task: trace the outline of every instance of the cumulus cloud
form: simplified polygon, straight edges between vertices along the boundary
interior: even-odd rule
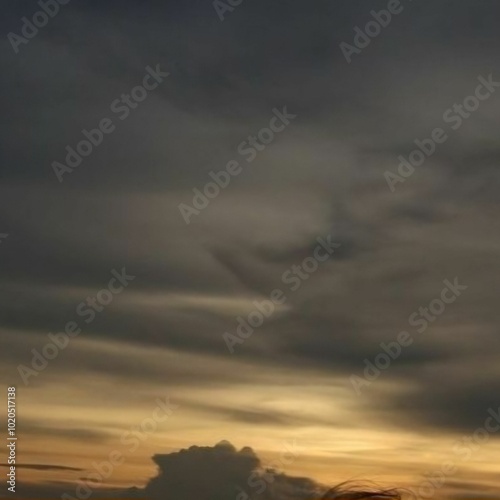
[[[150,500],[164,500],[184,498],[198,498],[202,500],[257,500],[295,500],[310,499],[319,493],[321,487],[313,481],[305,478],[292,477],[276,470],[267,469],[255,452],[249,446],[238,450],[229,441],[222,441],[214,446],[195,446],[172,453],[161,455],[155,455],[153,459],[159,468],[158,476],[149,481],[144,491]]]

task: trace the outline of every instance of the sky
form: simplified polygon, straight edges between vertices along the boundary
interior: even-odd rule
[[[37,496],[74,492],[115,452],[124,460],[92,487],[95,494],[135,487],[150,493],[158,482],[158,456],[190,467],[183,481],[207,481],[210,460],[227,459],[227,480],[270,467],[279,471],[270,500],[300,498],[303,484],[319,489],[348,480],[374,481],[386,487],[409,488],[419,498],[492,499],[500,486],[500,349],[496,279],[500,266],[499,174],[500,90],[498,2],[455,0],[228,1],[78,0],[52,5],[53,16],[37,16],[41,28],[26,27],[42,9],[37,2],[19,0],[2,8],[0,56],[4,70],[0,81],[5,121],[2,133],[0,203],[0,373],[7,412],[7,387],[16,387],[18,490]],[[184,498],[167,480],[168,498]]]

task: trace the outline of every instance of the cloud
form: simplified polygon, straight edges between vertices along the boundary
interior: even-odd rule
[[[158,476],[149,481],[145,489],[145,494],[152,500],[162,500],[197,497],[201,500],[212,500],[258,499],[284,500],[313,498],[320,490],[320,486],[308,479],[288,476],[278,471],[271,473],[266,470],[262,462],[251,448],[245,447],[239,450],[225,440],[213,446],[195,446],[165,455],[155,455],[153,459],[159,468]]]
[[[85,469],[83,469],[65,466],[46,464],[17,464],[15,468],[43,471],[81,471]],[[11,467],[7,464],[0,464],[0,467],[4,467],[8,468]]]
[[[74,405],[59,400],[63,381],[82,387],[82,380],[98,380],[90,390],[84,383],[78,409],[91,409],[95,398],[111,412],[141,397],[134,393],[111,398],[121,386],[183,392],[188,410],[208,415],[209,423],[238,425],[238,430],[302,426],[323,438],[326,430],[364,425],[371,430],[402,429],[424,439],[428,434],[451,437],[479,426],[488,407],[496,403],[500,385],[483,374],[486,365],[496,376],[499,351],[497,292],[493,277],[499,273],[499,97],[495,94],[393,194],[388,189],[382,174],[415,147],[414,142],[443,124],[442,112],[474,91],[478,74],[498,76],[498,1],[484,0],[480,7],[464,1],[406,2],[404,12],[348,66],[338,44],[354,38],[354,28],[370,21],[373,1],[288,1],[286,7],[264,0],[244,2],[221,24],[210,1],[91,1],[69,4],[16,56],[6,39],[0,45],[0,59],[7,69],[0,85],[9,121],[1,149],[0,233],[10,233],[0,248],[0,299],[3,309],[0,340],[1,376],[18,381],[17,364],[30,364],[32,348],[42,348],[48,332],[59,332],[75,315],[76,306],[104,286],[112,268],[125,267],[138,279],[32,383],[42,394],[30,396],[26,411],[34,418],[40,409],[54,405],[62,410],[32,434],[51,437]],[[408,325],[408,315],[434,298],[443,279],[456,276],[470,288],[361,398],[331,397],[330,387],[349,387],[349,377]],[[237,315],[245,315],[254,300],[264,300],[281,281],[282,273],[311,253],[316,237],[331,234],[341,245],[339,252],[288,298],[286,303],[230,359],[220,335],[235,331]],[[146,65],[160,63],[172,75],[60,186],[50,165],[110,111],[109,103],[140,82]],[[193,189],[205,185],[211,172],[237,157],[245,171],[187,227],[179,214],[177,204],[192,201]],[[267,124],[272,108],[286,105],[298,118],[250,165],[238,154],[238,144]],[[313,396],[328,418],[304,418],[275,407],[291,385],[300,392],[300,383],[319,388]],[[60,433],[62,439],[109,442],[105,429],[125,428],[125,422],[87,422],[81,417]],[[31,13],[29,2],[16,2],[3,8],[2,18],[8,30],[19,32],[22,17]],[[215,385],[228,398],[219,404],[205,405]],[[328,428],[327,420],[337,409],[350,407]],[[271,379],[278,387],[268,400]]]

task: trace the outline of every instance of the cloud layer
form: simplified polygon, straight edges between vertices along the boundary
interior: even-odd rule
[[[453,453],[453,443],[483,425],[489,408],[499,408],[499,344],[495,277],[499,267],[499,95],[495,92],[454,131],[442,118],[446,111],[475,93],[479,76],[499,78],[498,2],[487,0],[476,6],[464,1],[405,2],[403,11],[348,64],[338,45],[353,42],[356,26],[363,27],[387,2],[318,1],[314,6],[294,0],[284,6],[259,0],[241,4],[221,22],[211,2],[87,2],[67,5],[16,54],[6,37],[1,44],[0,58],[7,70],[0,79],[9,125],[2,139],[2,185],[0,189],[0,232],[10,235],[0,245],[1,300],[0,373],[5,384],[22,386],[29,462],[68,463],[79,469],[118,444],[120,433],[146,416],[138,410],[166,393],[181,403],[184,419],[158,432],[170,451],[195,443],[210,444],[226,437],[237,444],[277,453],[276,440],[299,434],[309,451],[292,472],[335,483],[352,474],[388,474],[389,481],[415,482],[426,467]],[[51,163],[59,160],[105,117],[112,117],[117,129],[59,184]],[[414,343],[358,397],[350,381],[402,330],[412,332]],[[83,332],[24,388],[17,365],[31,366],[34,348],[41,352],[51,333],[61,332],[69,321],[77,321]],[[445,128],[450,138],[392,193],[383,174],[397,171],[400,154],[406,158],[437,127]],[[238,317],[245,318],[277,288],[283,289],[287,300],[230,355],[222,335],[237,332]],[[242,173],[186,225],[178,204],[192,204],[194,194],[233,159],[242,164]],[[146,67],[159,65],[171,75],[121,122],[109,106],[142,81]],[[124,268],[137,278],[87,325],[76,307],[106,287],[112,270]],[[250,164],[238,150],[239,145],[268,125],[275,107],[298,115]],[[494,434],[464,467],[469,478],[449,493],[494,483],[487,465],[500,457],[500,444]],[[409,318],[439,296],[445,279],[456,279],[469,288],[420,334]],[[341,246],[293,291],[282,275],[312,255],[318,238],[329,236]],[[149,440],[111,482],[113,487],[150,478],[153,442]],[[31,17],[37,8],[27,1],[4,8],[3,31],[20,33],[23,16]],[[64,440],[83,446],[81,458],[65,451]],[[24,470],[32,482],[44,481],[40,470]],[[76,475],[65,469],[58,478],[72,485]],[[358,455],[363,447],[373,451],[373,459]],[[328,472],[343,460],[346,468]],[[96,400],[104,410],[95,415]],[[49,438],[57,444],[47,451]]]

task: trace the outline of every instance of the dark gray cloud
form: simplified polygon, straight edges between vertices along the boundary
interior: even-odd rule
[[[270,472],[251,448],[245,447],[238,451],[231,443],[224,441],[212,447],[195,446],[165,455],[155,455],[153,459],[159,468],[158,476],[149,481],[145,489],[145,493],[149,499],[173,499],[195,495],[201,499],[219,498],[223,500],[228,500],[238,497],[256,499],[256,498],[281,500],[290,499],[305,499],[320,493],[323,488],[310,479],[287,476],[278,470]]]
[[[498,404],[498,313],[495,277],[498,273],[499,93],[484,103],[393,195],[386,185],[383,172],[397,169],[399,155],[406,155],[436,127],[442,127],[444,111],[474,92],[479,74],[499,79],[498,1],[486,0],[477,5],[467,1],[404,2],[405,10],[348,65],[338,46],[353,39],[355,26],[365,26],[372,10],[385,8],[387,1],[320,1],[311,6],[294,0],[284,6],[260,0],[242,3],[221,23],[211,2],[103,2],[89,1],[69,4],[16,55],[5,36],[0,46],[0,57],[5,69],[0,85],[9,122],[1,138],[0,232],[10,236],[0,244],[2,373],[11,380],[17,364],[29,362],[32,348],[43,346],[47,333],[59,331],[75,317],[76,306],[107,284],[111,269],[124,267],[137,277],[132,286],[84,330],[79,348],[64,353],[49,369],[55,376],[105,374],[114,380],[150,382],[167,379],[188,388],[218,383],[251,385],[256,376],[247,366],[296,370],[307,380],[313,372],[345,382],[380,352],[380,343],[390,341],[408,325],[408,315],[437,296],[443,279],[458,276],[470,289],[377,381],[360,403],[374,418],[420,432],[469,432],[481,424],[487,408]],[[282,273],[311,254],[317,237],[329,235],[341,244],[337,253],[294,293],[287,293],[286,307],[258,329],[231,360],[220,335],[237,327],[236,317],[250,313],[253,300],[265,300],[274,287],[283,287]],[[146,66],[159,64],[172,74],[108,137],[61,185],[57,181],[50,162],[63,159],[65,147],[79,142],[82,128],[94,128],[102,117],[111,116],[110,103],[142,80]],[[151,347],[219,360],[219,369],[200,362],[195,368],[134,362],[116,352],[93,350],[83,342],[117,342],[126,347]],[[245,170],[187,226],[182,219],[177,205],[191,202],[194,188],[202,189],[211,170],[222,170],[230,159],[239,159]],[[286,106],[298,118],[249,165],[238,153],[238,143],[268,124],[272,108]],[[292,415],[215,406],[206,410],[239,422],[298,425]],[[2,33],[19,32],[22,18],[39,9],[33,1],[3,7]],[[46,372],[33,383],[44,387],[53,377]],[[66,436],[92,438],[73,427]],[[401,387],[387,392],[383,382]],[[235,371],[233,362],[246,367]]]
[[[19,430],[23,435],[38,436],[42,435],[44,436],[56,438],[62,438],[72,442],[84,440],[87,442],[101,443],[105,442],[111,438],[112,434],[104,431],[87,428],[70,428],[52,427],[49,425],[42,425],[40,421],[36,421],[25,419],[19,426]],[[83,470],[70,468],[67,470]]]
[[[21,464],[16,466],[17,468],[34,470],[43,471],[82,471],[83,469],[65,466],[56,465],[48,464],[50,465],[44,464]],[[0,467],[11,467],[7,464],[0,464]]]

